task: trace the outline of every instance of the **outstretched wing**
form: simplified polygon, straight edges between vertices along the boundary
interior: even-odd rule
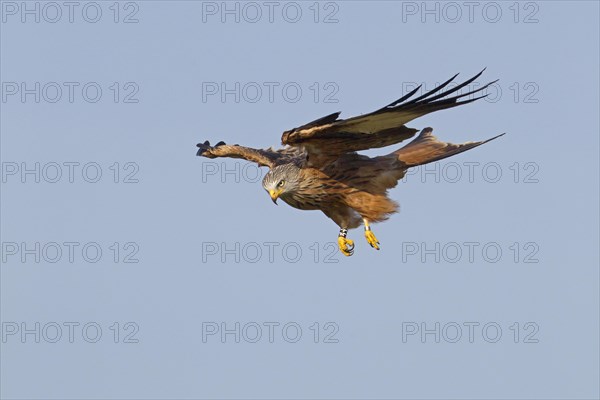
[[[211,158],[223,157],[244,159],[245,160],[257,163],[260,166],[265,166],[272,168],[279,163],[281,163],[284,159],[288,160],[292,158],[297,154],[298,150],[282,150],[276,151],[272,149],[255,149],[237,145],[228,145],[221,141],[214,146],[210,145],[209,140],[202,143],[198,143],[197,146],[199,149],[196,155]]]
[[[388,146],[402,141],[414,136],[417,130],[404,126],[407,122],[429,113],[469,103],[486,96],[482,94],[470,99],[469,96],[482,92],[490,85],[497,81],[491,82],[477,89],[458,95],[447,97],[465,87],[477,79],[484,72],[482,71],[470,79],[450,89],[441,91],[446,87],[456,78],[457,74],[434,89],[418,97],[412,98],[421,86],[416,88],[401,98],[371,113],[347,119],[338,119],[340,113],[335,113],[316,120],[297,128],[284,132],[282,138],[282,144],[303,148],[308,154],[308,161],[311,166],[320,167],[337,159],[341,154],[357,151]]]

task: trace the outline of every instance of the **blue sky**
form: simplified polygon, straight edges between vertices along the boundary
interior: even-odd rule
[[[301,2],[247,3],[139,1],[62,4],[3,2],[1,34],[2,299],[2,397],[9,398],[598,398],[598,175],[599,89],[598,2],[528,2],[426,3],[418,2]],[[354,257],[344,258],[335,249],[338,227],[319,212],[302,212],[285,205],[275,207],[260,185],[260,171],[237,160],[209,160],[195,157],[195,144],[206,139],[257,147],[277,146],[283,131],[338,110],[348,117],[378,109],[422,82],[429,89],[460,71],[459,82],[486,68],[479,85],[499,78],[488,99],[411,121],[411,128],[433,127],[437,137],[452,142],[482,140],[506,131],[505,137],[463,154],[413,171],[389,195],[400,204],[400,213],[372,228],[383,246],[379,253],[368,246],[360,229],[348,233],[356,244]],[[382,155],[393,147],[367,152]]]

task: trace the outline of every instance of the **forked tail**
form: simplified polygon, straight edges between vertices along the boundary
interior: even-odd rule
[[[406,169],[417,166],[437,161],[466,151],[481,145],[504,135],[504,133],[483,141],[473,142],[468,142],[460,144],[453,144],[440,141],[432,134],[433,129],[428,127],[422,130],[418,137],[405,146],[394,152],[393,153]]]

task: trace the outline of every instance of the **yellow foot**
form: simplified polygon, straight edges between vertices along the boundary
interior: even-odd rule
[[[352,256],[354,251],[354,242],[351,240],[341,236],[338,236],[338,244],[340,252],[346,256]]]
[[[380,250],[379,244],[378,240],[374,234],[371,230],[365,230],[365,236],[367,241],[371,246],[372,247],[378,250]]]

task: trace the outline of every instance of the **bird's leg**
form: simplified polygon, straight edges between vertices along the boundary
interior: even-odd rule
[[[378,250],[380,249],[379,244],[380,244],[378,240],[374,234],[371,230],[367,219],[363,218],[364,225],[365,229],[365,236],[367,241],[371,246],[372,247]]]
[[[338,244],[340,252],[346,256],[350,256],[353,255],[354,249],[354,242],[351,240],[346,238],[347,234],[347,229],[345,228],[340,228],[340,229],[338,237]]]

